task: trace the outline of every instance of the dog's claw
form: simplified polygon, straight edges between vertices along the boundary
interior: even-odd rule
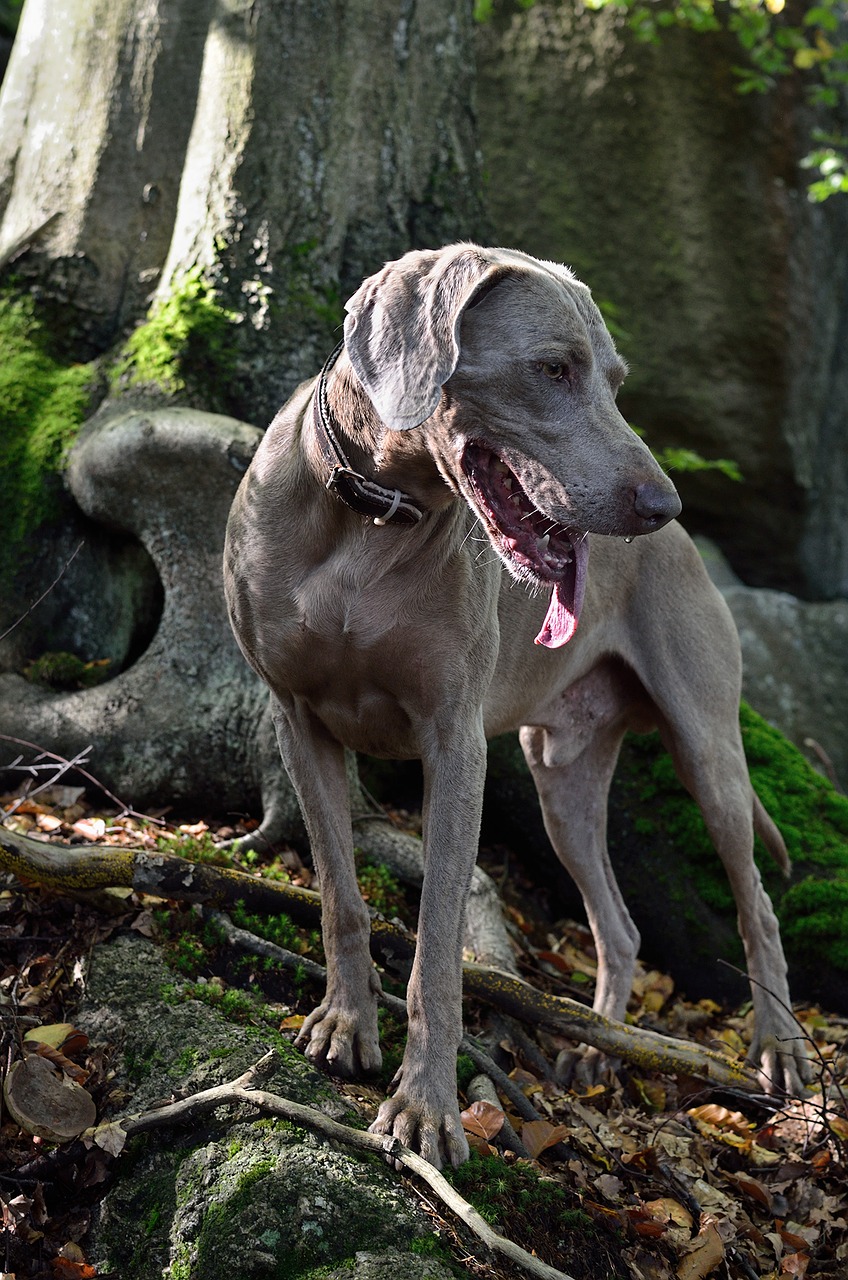
[[[407,1097],[400,1091],[382,1104],[375,1120],[370,1127],[370,1131],[379,1134],[391,1134],[409,1149],[416,1151],[438,1170],[447,1163],[456,1168],[468,1158],[469,1148],[461,1123],[455,1099],[452,1106],[441,1106]]]
[[[382,1062],[377,1029],[376,1009],[372,1006],[352,1012],[338,1008],[325,1001],[307,1017],[295,1043],[315,1066],[323,1066],[332,1074],[346,1078],[373,1074],[380,1070]]]

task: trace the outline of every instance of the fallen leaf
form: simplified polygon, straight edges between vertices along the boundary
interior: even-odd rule
[[[62,1142],[77,1136],[92,1125],[96,1117],[95,1104],[87,1091],[64,1075],[56,1072],[50,1062],[39,1054],[30,1054],[14,1063],[7,1074],[4,1086],[4,1095],[8,1109],[13,1118],[26,1132],[51,1141]]]
[[[782,1258],[780,1263],[781,1271],[780,1273],[781,1277],[805,1277],[810,1263],[810,1257],[808,1253],[795,1252]]]
[[[120,1155],[127,1141],[127,1134],[119,1121],[103,1123],[97,1126],[91,1135],[96,1145],[111,1155],[116,1156]]]
[[[279,1030],[298,1030],[302,1027],[305,1020],[305,1015],[291,1015],[282,1019],[279,1025]]]
[[[460,1117],[464,1130],[488,1141],[496,1136],[503,1126],[505,1119],[505,1115],[502,1109],[484,1100],[480,1100],[473,1103],[461,1113]]]
[[[570,1137],[570,1131],[566,1126],[560,1125],[555,1126],[546,1120],[529,1121],[523,1125],[521,1131],[521,1140],[531,1156],[535,1158],[544,1150]]]
[[[96,1272],[95,1268],[83,1262],[75,1262],[60,1256],[51,1260],[51,1269],[55,1280],[96,1280]]]
[[[693,1219],[689,1210],[673,1197],[662,1197],[657,1199],[643,1203],[643,1208],[658,1220],[691,1230],[693,1223]]]
[[[27,1031],[24,1036],[24,1045],[40,1043],[62,1051],[66,1056],[70,1056],[87,1048],[89,1042],[87,1036],[69,1023],[59,1023],[38,1026]]]
[[[679,1280],[705,1280],[724,1258],[724,1245],[718,1230],[716,1219],[709,1214],[702,1214],[700,1229],[698,1235],[694,1240],[683,1246],[687,1251],[677,1267],[676,1274]]]
[[[71,828],[74,834],[81,837],[86,840],[94,841],[104,838],[106,827],[105,821],[100,818],[89,818],[87,819],[81,819],[74,823]]]
[[[746,1138],[750,1135],[755,1126],[741,1113],[737,1111],[730,1111],[727,1107],[712,1103],[689,1109],[687,1113],[696,1123],[700,1122],[712,1129],[727,1129]]]
[[[89,1072],[75,1063],[61,1052],[53,1048],[49,1045],[38,1042],[30,1042],[27,1046],[28,1052],[37,1054],[45,1059],[77,1084],[82,1085],[88,1080]]]

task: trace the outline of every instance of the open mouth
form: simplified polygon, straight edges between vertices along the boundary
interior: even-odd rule
[[[540,510],[523,489],[517,476],[494,451],[474,442],[467,442],[463,451],[462,467],[472,490],[475,508],[482,517],[494,546],[514,576],[537,585],[551,585],[553,589],[547,615],[535,642],[550,648],[560,647],[570,640],[576,628],[585,591],[588,544],[585,533],[575,527],[565,526]]]

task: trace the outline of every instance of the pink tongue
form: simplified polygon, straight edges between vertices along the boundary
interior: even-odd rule
[[[565,605],[562,601],[559,594],[559,585],[554,585],[547,613],[541,629],[534,642],[545,647],[556,648],[563,646],[573,637],[577,624],[577,617]]]

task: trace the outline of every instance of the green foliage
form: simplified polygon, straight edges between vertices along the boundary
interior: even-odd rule
[[[0,506],[3,510],[5,534],[0,552],[0,577],[7,577],[17,566],[21,550],[37,527],[58,513],[59,472],[89,408],[95,373],[93,364],[75,364],[59,358],[30,298],[0,294],[0,348],[4,354],[0,366]]]
[[[0,34],[10,38],[14,38],[18,25],[23,4],[23,0],[0,0]]]
[[[283,949],[299,954],[303,954],[309,951],[321,954],[321,939],[319,930],[302,931],[283,913],[271,916],[262,916],[247,912],[243,901],[238,901],[230,915],[235,925]]]
[[[743,703],[739,711],[743,738],[753,786],[783,834],[796,876],[804,878],[787,884],[758,840],[754,852],[779,918],[788,954],[802,963],[820,962],[848,971],[848,799],[836,791],[783,735]],[[633,752],[640,761],[638,779],[631,780],[639,802],[646,808],[637,811],[640,834],[663,830],[687,862],[687,877],[710,908],[732,916],[734,900],[697,807],[678,782],[670,758],[654,734],[632,740]]]
[[[475,1063],[468,1055],[460,1054],[457,1059],[457,1083],[459,1091],[463,1093],[465,1092],[471,1080],[478,1073],[478,1069]]]
[[[386,915],[394,915],[404,904],[403,892],[396,878],[385,865],[366,862],[358,858],[357,871],[357,880],[362,896],[366,903],[376,911]]]
[[[202,379],[213,388],[225,384],[234,371],[236,361],[232,331],[239,318],[237,314],[221,306],[212,287],[204,278],[200,269],[196,268],[185,276],[174,288],[168,298],[153,305],[147,319],[128,338],[110,376],[114,383],[132,386],[152,385],[172,396],[185,391],[189,382]]]
[[[706,459],[691,448],[669,447],[654,452],[661,466],[668,472],[685,472],[689,473],[716,470],[733,481],[740,482],[744,479],[736,462],[726,458]]]

